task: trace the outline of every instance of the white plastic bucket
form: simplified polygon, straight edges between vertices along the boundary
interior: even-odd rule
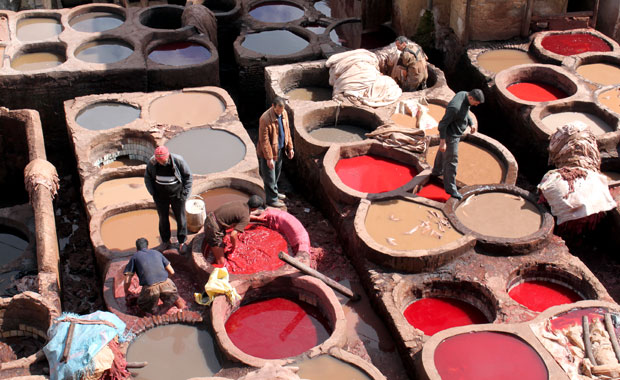
[[[198,195],[194,195],[187,200],[185,204],[185,208],[187,223],[187,227],[190,232],[195,233],[199,231],[203,227],[204,221],[206,217],[206,209],[205,204],[202,198]]]

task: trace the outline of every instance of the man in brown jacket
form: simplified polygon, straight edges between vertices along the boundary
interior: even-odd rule
[[[266,195],[266,203],[271,206],[276,207],[281,207],[285,206],[282,200],[286,198],[284,194],[279,193],[277,183],[281,172],[282,162],[282,158],[285,152],[288,158],[292,159],[294,156],[293,144],[290,133],[288,116],[285,107],[285,103],[284,99],[280,97],[276,97],[272,102],[272,106],[268,110],[264,112],[259,121],[259,130],[257,151],[259,162],[260,174],[263,179]]]

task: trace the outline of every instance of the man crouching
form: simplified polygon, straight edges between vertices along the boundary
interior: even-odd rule
[[[125,277],[124,284],[125,296],[130,295],[129,290],[134,274],[138,274],[139,282],[142,288],[137,300],[138,307],[144,312],[155,314],[157,310],[158,301],[161,299],[164,305],[164,310],[173,304],[180,309],[184,309],[186,305],[183,299],[179,296],[177,288],[174,283],[169,277],[175,273],[169,261],[158,251],[148,249],[148,240],[144,238],[140,238],[136,240],[137,252],[132,256],[124,270]]]

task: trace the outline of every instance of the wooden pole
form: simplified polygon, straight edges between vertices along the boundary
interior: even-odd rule
[[[310,275],[322,281],[326,284],[342,294],[348,297],[353,301],[358,301],[360,298],[360,296],[351,290],[335,281],[334,280],[315,270],[305,264],[283,252],[280,252],[278,256],[281,260],[298,269],[302,272],[306,274]]]
[[[620,363],[620,348],[618,343],[618,339],[616,335],[615,331],[611,318],[611,314],[607,313],[606,313],[604,317],[604,320],[607,332],[608,332],[613,349],[617,359]]]
[[[521,29],[521,37],[525,37],[529,36],[530,27],[532,15],[533,4],[534,0],[527,0],[527,1],[524,18],[523,19]]]
[[[599,0],[595,0],[594,8],[593,11],[593,15],[591,19],[591,25],[589,25],[593,28],[596,28],[597,20],[599,5]]]
[[[592,345],[589,334],[589,321],[587,316],[583,316],[582,319],[583,339],[587,358],[589,359],[593,366],[597,366],[597,363],[594,357],[592,349]]]

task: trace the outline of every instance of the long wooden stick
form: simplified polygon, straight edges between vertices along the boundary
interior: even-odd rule
[[[582,318],[582,320],[583,336],[586,354],[593,366],[597,366],[598,365],[594,357],[592,349],[592,345],[590,340],[589,323],[588,317],[584,315]]]
[[[353,301],[358,301],[360,298],[360,296],[352,291],[352,290],[340,284],[332,279],[317,271],[302,263],[298,260],[294,258],[283,252],[280,252],[278,256],[279,258],[304,273],[312,276],[322,281],[326,284],[331,287],[335,290],[348,297]]]
[[[147,366],[148,364],[147,360],[142,362],[127,362],[126,367],[127,368],[142,368]]]
[[[68,358],[70,351],[71,346],[74,332],[76,324],[74,323],[70,323],[67,336],[66,338],[65,345],[61,358],[60,362],[66,362]]]
[[[604,317],[605,326],[610,338],[611,343],[617,359],[620,363],[620,347],[618,343],[618,339],[615,332],[611,317],[611,315],[612,314],[606,313]]]

